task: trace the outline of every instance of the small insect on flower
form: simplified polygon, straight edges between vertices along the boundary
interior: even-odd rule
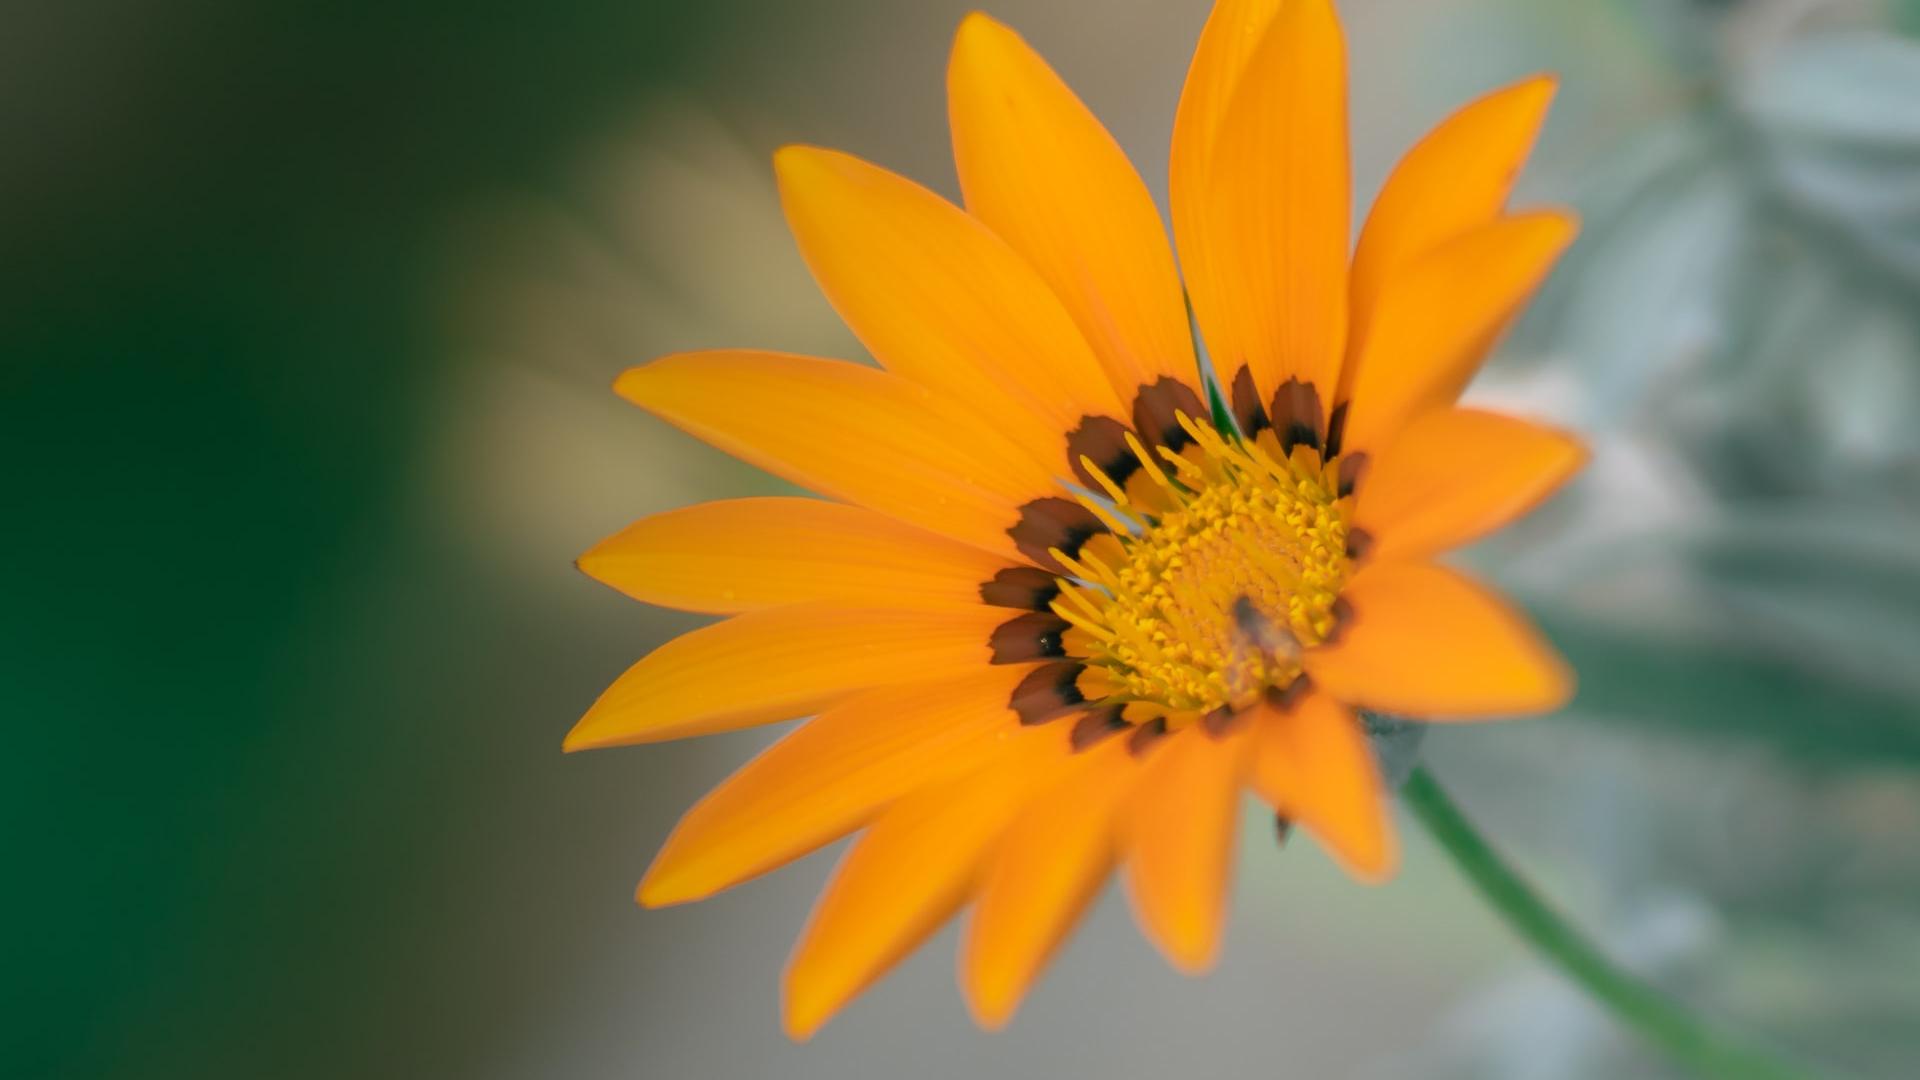
[[[860,830],[805,930],[785,976],[785,1028],[803,1039],[958,910],[973,905],[960,963],[967,1002],[982,1025],[1001,1026],[1112,869],[1121,867],[1140,926],[1180,970],[1203,971],[1217,955],[1241,790],[1247,787],[1364,881],[1386,879],[1397,862],[1383,785],[1355,709],[1450,721],[1553,710],[1570,695],[1565,666],[1509,606],[1432,558],[1517,518],[1562,484],[1585,460],[1574,438],[1527,422],[1454,405],[1484,353],[1576,233],[1568,212],[1504,209],[1554,89],[1536,76],[1469,103],[1416,145],[1388,179],[1350,255],[1345,46],[1330,0],[1220,0],[1198,43],[1172,134],[1172,244],[1148,190],[1108,132],[1018,35],[978,13],[960,26],[948,74],[951,129],[966,208],[881,168],[830,150],[789,146],[775,160],[785,213],[820,287],[880,365],[740,350],[672,355],[623,373],[617,392],[690,433],[823,496],[710,502],[642,519],[581,558],[586,573],[646,603],[731,617],[662,646],[615,681],[565,740],[569,750],[659,741],[811,716],[688,812],[638,887],[649,907],[702,899]],[[1231,416],[1213,422],[1182,285]]]

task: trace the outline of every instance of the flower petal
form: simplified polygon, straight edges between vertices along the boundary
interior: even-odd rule
[[[1000,235],[1033,266],[1055,291],[1100,359],[1123,400],[1165,375],[1193,384],[1199,377],[1181,287],[1164,224],[1144,183],[1110,134],[1037,53],[1011,29],[978,12],[966,16],[957,35],[948,71],[949,110],[957,168],[968,211]]]
[[[1537,75],[1484,95],[1456,111],[1417,143],[1391,172],[1369,212],[1356,249],[1352,269],[1352,329],[1347,351],[1350,358],[1360,353],[1377,300],[1395,276],[1440,244],[1494,220],[1502,211],[1511,187],[1533,146],[1557,85],[1552,75]]]
[[[888,373],[850,362],[749,351],[716,351],[668,356],[625,372],[614,386],[621,395],[709,443],[795,483],[1002,554],[1020,557],[1006,530],[1018,520],[1017,505],[1053,490],[1053,476],[982,423],[954,415],[927,389]]]
[[[998,667],[955,681],[881,688],[857,695],[798,727],[715,788],[683,817],[641,881],[637,899],[649,907],[699,900],[793,860],[857,828],[894,800],[981,766],[1017,734],[1019,721],[1008,702],[1027,669]]]
[[[1097,359],[1060,301],[1030,266],[985,225],[920,185],[849,155],[809,147],[786,147],[775,158],[783,204],[800,248],[824,292],[849,326],[884,367],[974,411],[1059,475],[1069,472],[1064,436],[1087,415],[1124,416],[1123,408]]]
[[[1126,879],[1138,923],[1176,968],[1191,975],[1206,971],[1216,959],[1221,936],[1238,817],[1237,812],[1246,738],[1244,727],[1225,738],[1215,738],[1196,724],[1167,738],[1152,749],[1124,810]]]
[[[606,690],[565,739],[565,749],[573,750],[660,741],[729,730],[811,714],[861,689],[953,678],[986,671],[991,659],[990,635],[1008,612],[983,606],[937,611],[846,609],[823,605],[800,605],[746,613],[670,640],[633,666]]]
[[[783,1018],[789,1036],[806,1040],[846,1003],[876,980],[956,912],[974,886],[982,860],[1034,790],[1070,760],[1060,732],[1045,728],[1022,731],[998,760],[963,779],[918,795],[888,810],[847,852],[802,934],[786,972]]]
[[[1481,410],[1449,408],[1425,412],[1405,428],[1369,468],[1360,483],[1354,509],[1354,526],[1370,536],[1367,558],[1394,559],[1428,555],[1469,542],[1517,519],[1550,495],[1583,466],[1588,455],[1579,440],[1551,428]]]
[[[580,557],[577,565],[592,577],[642,602],[691,611],[726,614],[796,603],[831,600],[849,606],[953,606],[980,602],[980,585],[1011,564],[1006,560],[863,508],[809,498],[767,497],[707,502],[646,517],[596,545]]]
[[[1323,413],[1337,386],[1346,332],[1350,196],[1345,48],[1339,21],[1329,0],[1292,0],[1282,5],[1246,62],[1214,137],[1210,158],[1204,165],[1185,164],[1176,174],[1174,191],[1176,233],[1196,316],[1216,371],[1230,384],[1241,367],[1248,367],[1263,404],[1286,380],[1297,379],[1318,389]],[[1189,128],[1201,120],[1176,119],[1177,144]],[[1176,162],[1193,152],[1190,146],[1177,147]]]
[[[1341,443],[1346,451],[1378,449],[1411,417],[1430,408],[1451,404],[1474,375],[1493,341],[1542,280],[1578,230],[1571,213],[1550,211],[1514,215],[1475,229],[1439,246],[1387,283],[1377,305],[1365,347],[1351,376],[1351,401]]]
[[[995,1030],[1005,1025],[1038,974],[1099,891],[1116,859],[1117,811],[1137,774],[1124,738],[1116,737],[1085,751],[1075,773],[1024,809],[991,859],[962,945],[961,982],[970,1008],[981,1026]]]
[[[1257,714],[1249,765],[1249,783],[1283,818],[1310,831],[1348,872],[1364,881],[1379,882],[1390,878],[1397,865],[1397,848],[1387,808],[1386,793],[1371,749],[1358,717],[1327,694],[1314,689],[1285,705],[1261,705]]]
[[[1213,148],[1229,105],[1250,60],[1286,0],[1216,0],[1194,51],[1177,110],[1171,148],[1170,175],[1172,186],[1194,197],[1206,188],[1213,161]],[[1202,207],[1197,199],[1174,197],[1176,217]]]
[[[1201,321],[1203,328],[1219,323],[1216,298],[1230,282],[1220,283],[1213,263],[1207,211],[1213,185],[1214,148],[1224,117],[1246,66],[1285,0],[1217,0],[1212,9],[1194,53],[1179,102],[1172,136],[1169,183],[1173,224],[1184,280],[1197,308],[1204,307],[1209,315]],[[1224,377],[1230,381],[1235,374],[1218,361],[1219,346],[1207,338]]]
[[[1313,679],[1342,702],[1371,710],[1424,720],[1470,719],[1551,711],[1565,704],[1572,692],[1572,676],[1563,662],[1518,613],[1477,584],[1451,570],[1423,563],[1387,562],[1364,566],[1347,585],[1341,596],[1351,607],[1351,617],[1331,643],[1305,651],[1303,662]]]

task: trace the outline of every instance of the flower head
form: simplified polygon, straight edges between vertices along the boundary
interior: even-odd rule
[[[617,392],[695,435],[824,496],[710,502],[642,520],[582,557],[585,572],[646,602],[732,617],[661,646],[611,686],[566,739],[569,750],[648,742],[813,715],[688,812],[639,886],[645,905],[699,900],[859,830],[787,970],[786,1025],[802,1038],[970,901],[961,982],[980,1021],[1000,1025],[1111,870],[1122,867],[1141,926],[1180,969],[1204,970],[1217,952],[1240,790],[1249,788],[1364,880],[1385,879],[1396,864],[1383,787],[1355,709],[1450,721],[1552,710],[1567,698],[1570,676],[1522,618],[1476,583],[1431,559],[1524,513],[1579,468],[1584,452],[1564,433],[1453,404],[1488,347],[1575,233],[1569,214],[1503,209],[1552,92],[1536,77],[1473,101],[1420,142],[1389,178],[1350,256],[1345,46],[1329,0],[1220,0],[1194,57],[1172,138],[1173,245],[1146,188],[1106,130],[1017,35],[980,14],[962,24],[949,68],[950,119],[966,209],[881,168],[833,151],[789,146],[775,160],[786,216],[822,289],[881,366],[741,350],[672,355],[622,374]],[[1190,329],[1182,282],[1232,422],[1216,424]]]

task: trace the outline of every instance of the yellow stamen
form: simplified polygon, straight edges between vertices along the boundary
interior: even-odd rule
[[[1052,608],[1085,634],[1085,664],[1104,671],[1109,700],[1154,706],[1170,717],[1200,716],[1220,706],[1246,706],[1268,688],[1285,686],[1298,676],[1300,649],[1323,642],[1333,629],[1335,601],[1348,573],[1346,507],[1318,453],[1299,446],[1283,461],[1255,445],[1228,441],[1211,428],[1182,415],[1178,419],[1193,441],[1183,454],[1152,452],[1130,436],[1129,445],[1156,486],[1166,494],[1169,508],[1153,517],[1095,507],[1104,519],[1125,518],[1135,528],[1113,531],[1121,555],[1111,561],[1082,553],[1079,562],[1058,556],[1073,575]],[[1092,471],[1103,487],[1115,490],[1103,473]]]

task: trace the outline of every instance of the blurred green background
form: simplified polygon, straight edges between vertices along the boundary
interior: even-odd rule
[[[953,192],[941,97],[947,38],[969,4],[836,0],[494,4],[92,0],[8,8],[0,35],[0,433],[10,482],[0,557],[0,702],[11,737],[0,785],[10,862],[0,1071],[10,1076],[1121,1076],[1604,1077],[1661,1075],[1659,1065],[1528,957],[1410,829],[1401,879],[1378,891],[1350,885],[1306,842],[1276,853],[1265,828],[1248,828],[1227,961],[1198,983],[1167,972],[1110,894],[1005,1035],[973,1033],[951,985],[950,930],[806,1048],[777,1033],[777,975],[830,855],[692,908],[642,913],[629,890],[678,813],[769,733],[562,758],[558,739],[608,679],[689,619],[637,607],[572,572],[574,554],[643,512],[775,486],[620,404],[605,388],[619,368],[676,347],[736,344],[858,355],[811,287],[779,221],[766,157],[788,140],[843,146]],[[1833,1069],[1892,1079],[1920,1074],[1920,215],[1920,4],[1855,0],[1347,0],[1360,195],[1453,103],[1537,68],[1560,71],[1564,90],[1520,201],[1574,201],[1588,218],[1585,236],[1473,395],[1588,431],[1597,463],[1575,490],[1474,558],[1533,608],[1582,672],[1581,698],[1559,718],[1434,734],[1426,753],[1492,835],[1625,960],[1683,997]],[[1164,193],[1166,134],[1206,0],[1006,0],[989,6],[1055,61]]]

